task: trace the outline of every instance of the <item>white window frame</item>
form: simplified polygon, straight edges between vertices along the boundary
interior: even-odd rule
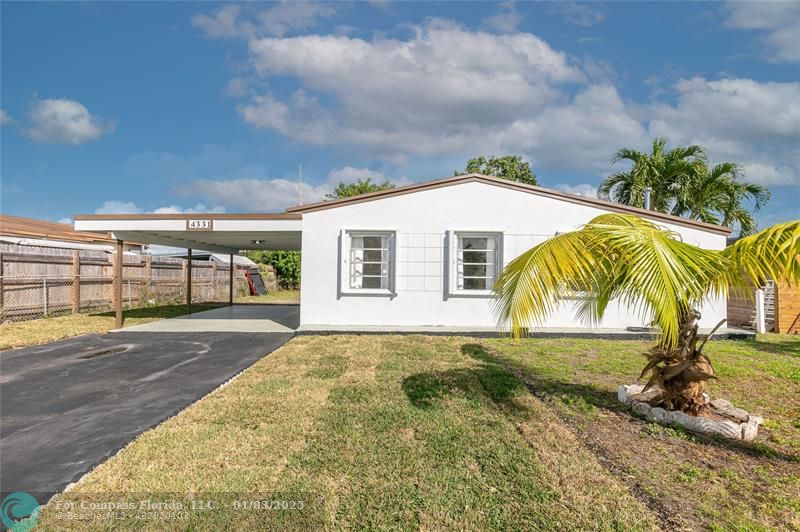
[[[494,276],[489,283],[492,287],[504,265],[503,258],[503,232],[494,230],[452,230],[448,232],[448,252],[449,260],[448,277],[449,295],[454,296],[477,297],[490,297],[494,294],[492,288],[484,289],[466,289],[458,287],[459,265],[460,258],[459,247],[459,239],[465,237],[473,237],[494,238],[496,247],[495,253],[494,272]]]
[[[396,296],[395,288],[396,266],[396,230],[383,230],[371,229],[367,230],[355,229],[342,229],[340,233],[340,290],[342,295],[355,296]],[[388,236],[388,246],[389,258],[387,262],[388,271],[387,288],[359,288],[351,287],[350,280],[352,237],[363,237],[365,236]]]

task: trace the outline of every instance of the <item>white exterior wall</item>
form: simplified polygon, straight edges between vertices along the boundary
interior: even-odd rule
[[[561,231],[572,230],[605,211],[599,208],[526,193],[484,183],[468,182],[303,214],[301,314],[301,326],[428,326],[497,327],[491,298],[447,296],[448,264],[444,262],[446,233],[450,231],[483,231],[504,233],[502,259],[504,265],[529,248]],[[340,262],[339,239],[342,230],[396,230],[395,285],[395,297],[342,295],[339,289]],[[664,224],[684,237],[684,241],[710,249],[723,249],[726,236],[683,226]],[[622,308],[611,303],[600,327],[617,328],[646,325]],[[702,310],[701,327],[711,327],[726,316],[725,300],[708,301]],[[548,327],[582,327],[574,317],[571,304],[566,304],[541,326]]]

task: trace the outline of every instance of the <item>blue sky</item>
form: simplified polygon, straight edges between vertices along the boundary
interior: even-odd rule
[[[369,176],[402,184],[450,175],[474,155],[516,153],[530,159],[543,186],[590,195],[609,172],[612,153],[622,146],[645,148],[657,134],[679,143],[701,143],[715,160],[743,163],[749,179],[770,186],[774,198],[759,216],[761,225],[800,217],[800,3],[430,3],[382,2],[213,4],[209,3],[1,3],[2,212],[54,220],[91,212],[277,211],[303,200],[318,200],[338,182]],[[303,164],[304,185],[297,184],[298,165]]]

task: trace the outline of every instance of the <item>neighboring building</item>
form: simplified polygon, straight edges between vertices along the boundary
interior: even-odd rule
[[[294,207],[282,214],[98,215],[76,216],[76,226],[82,230],[111,231],[119,238],[232,253],[242,249],[302,249],[301,330],[334,330],[338,327],[390,330],[437,326],[474,330],[496,329],[497,323],[490,291],[496,276],[508,262],[531,247],[561,232],[575,229],[599,214],[611,212],[633,213],[648,218],[678,233],[685,241],[709,249],[724,249],[729,232],[727,228],[608,202],[476,174],[469,174],[353,197]],[[627,310],[612,304],[599,328],[619,328],[648,325]],[[547,320],[545,327],[582,328],[572,312],[572,302],[565,300],[564,306]],[[726,316],[726,301],[714,299],[703,305],[701,327],[711,327]]]
[[[200,250],[192,252],[192,260],[210,261],[227,266],[230,262],[229,254],[214,253]],[[258,264],[247,257],[242,255],[234,254],[233,261],[237,268],[244,269],[258,269]],[[155,257],[166,257],[173,258],[188,259],[188,252],[171,252],[169,253],[156,253],[152,255]]]
[[[242,255],[232,254],[233,262],[237,269],[247,270],[249,282],[253,283],[250,287],[252,295],[262,295],[267,292],[271,292],[278,289],[278,281],[275,270],[272,266],[264,264],[258,264],[247,257]],[[192,261],[207,261],[219,264],[227,268],[230,263],[230,259],[231,255],[218,253],[213,253],[206,251],[192,251]],[[188,259],[188,252],[178,252],[174,253],[161,253],[153,255],[156,257],[168,257],[173,258]]]
[[[26,247],[71,249],[80,250],[91,250],[111,252],[114,250],[115,240],[111,237],[110,233],[105,235],[91,232],[76,231],[72,225],[36,219],[0,214],[0,243]],[[125,251],[142,252],[144,245],[132,242],[125,242]]]

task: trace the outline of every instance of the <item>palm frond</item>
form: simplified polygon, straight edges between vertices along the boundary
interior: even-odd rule
[[[767,279],[792,284],[800,283],[800,223],[800,219],[771,226],[754,235],[742,238],[719,253],[727,262],[724,273],[717,282],[721,285],[725,285],[744,291],[753,286],[762,286]]]
[[[516,258],[505,267],[495,285],[495,309],[501,321],[510,324],[514,336],[518,337],[530,326],[542,321],[553,312],[560,300],[560,295],[566,284],[590,286],[595,272],[595,258],[588,245],[592,235],[579,231],[574,231],[555,236],[536,246]]]
[[[601,319],[610,301],[616,300],[633,311],[642,321],[654,321],[661,329],[663,346],[674,346],[679,336],[679,315],[704,299],[723,265],[719,252],[701,249],[683,242],[674,234],[636,216],[619,214],[606,214],[595,218],[579,230],[559,235],[536,246],[510,263],[501,274],[495,286],[496,308],[501,320],[510,324],[515,337],[527,328],[543,321],[562,303],[562,296],[569,291],[588,292],[592,297],[584,297],[578,305],[578,313],[585,321],[596,322]]]
[[[625,160],[628,160],[635,163],[639,160],[647,156],[643,153],[629,148],[622,148],[616,152],[612,159],[612,164]]]

